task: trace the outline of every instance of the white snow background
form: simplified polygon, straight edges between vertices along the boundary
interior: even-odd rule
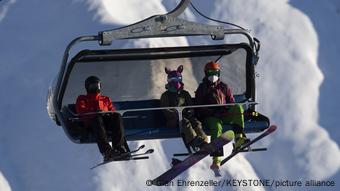
[[[149,160],[134,162],[126,162],[111,164],[93,171],[88,168],[100,160],[96,145],[77,145],[68,140],[61,129],[50,120],[46,112],[46,94],[50,82],[58,72],[64,48],[74,38],[81,35],[95,34],[99,31],[132,23],[153,15],[165,13],[176,6],[176,0],[130,0],[122,1],[114,0],[32,1],[14,0],[1,0],[0,5],[0,131],[0,191],[19,190],[35,191],[40,190],[52,191],[57,190],[159,190],[159,187],[146,187],[145,180],[154,178],[169,168],[169,160],[172,153],[183,149],[182,144],[176,140],[130,142],[130,146],[135,147],[143,143],[156,150]],[[339,117],[339,74],[340,68],[338,58],[340,47],[340,2],[335,0],[304,1],[300,0],[216,0],[210,1],[192,0],[201,11],[214,18],[234,22],[252,30],[252,35],[260,39],[262,43],[261,56],[257,71],[260,75],[257,81],[258,110],[271,118],[272,122],[278,125],[279,129],[274,135],[263,141],[259,145],[268,146],[268,152],[258,153],[240,154],[223,167],[224,178],[246,179],[307,180],[311,179],[336,181],[336,187],[312,188],[318,190],[340,190],[340,154],[338,145],[340,141],[340,133],[337,121]],[[138,40],[124,44],[113,44],[117,47],[148,47],[195,43],[183,38],[170,39]],[[206,180],[215,179],[208,169],[211,159],[207,158],[179,177],[188,180]],[[227,187],[226,190],[311,190],[311,188]],[[217,187],[182,187],[168,186],[160,190],[221,190]],[[208,22],[190,11],[186,11],[184,18],[200,22]],[[156,73],[150,78],[157,79],[165,75]],[[196,86],[198,81],[185,86]],[[134,80],[128,76],[125,80]]]

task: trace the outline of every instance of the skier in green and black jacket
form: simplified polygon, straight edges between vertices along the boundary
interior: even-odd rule
[[[188,106],[193,105],[192,98],[189,92],[184,89],[184,84],[182,80],[182,75],[183,67],[181,64],[177,69],[172,71],[165,67],[165,71],[167,75],[167,79],[166,90],[161,96],[160,103],[161,101],[161,107],[165,107]],[[183,110],[183,114],[182,127],[181,131],[184,135],[184,139],[187,145],[191,146],[195,150],[202,147],[207,141],[207,137],[202,128],[201,122],[197,120],[194,116],[194,110],[189,108]],[[168,109],[163,111],[166,119],[166,123],[168,128],[174,128],[178,127],[178,115],[177,110],[172,109]]]

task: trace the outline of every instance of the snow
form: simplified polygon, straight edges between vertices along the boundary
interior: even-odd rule
[[[8,182],[1,172],[0,173],[0,190],[5,191],[11,191],[11,189],[8,183]]]
[[[13,4],[17,1],[13,0],[8,0],[8,1],[3,3],[2,6],[0,3],[0,22],[4,19],[6,15],[8,10],[12,4]]]
[[[238,16],[235,22],[242,23],[254,23],[247,28],[255,28],[254,35],[262,40],[262,50],[268,50],[273,49],[273,51],[263,51],[261,54],[261,59],[258,70],[262,75],[257,82],[258,92],[259,110],[268,115],[270,119],[280,127],[279,132],[275,134],[269,152],[273,157],[268,158],[265,163],[262,156],[249,156],[249,159],[253,165],[260,169],[264,177],[271,175],[276,178],[287,177],[294,179],[300,178],[302,173],[307,178],[315,178],[320,179],[327,178],[339,170],[340,161],[338,160],[340,156],[338,145],[330,139],[327,131],[318,125],[318,110],[317,106],[319,94],[318,90],[323,79],[323,75],[317,65],[318,47],[318,42],[317,35],[309,19],[300,11],[292,7],[284,1],[280,2],[271,1],[264,4],[255,1],[248,3],[249,7],[253,7],[253,11],[257,13],[261,11],[261,14],[254,14],[251,19],[247,19],[247,15]],[[229,7],[224,12],[219,14],[220,17],[225,18],[237,8],[241,6],[242,2],[238,1],[220,1],[220,7]],[[280,169],[266,168],[268,166],[276,166],[274,165],[285,167]],[[260,29],[255,26],[258,21],[263,21]],[[267,19],[269,15],[273,15],[275,12],[276,19]],[[294,22],[286,16],[294,17]],[[280,153],[286,153],[285,157],[281,157]],[[287,166],[287,159],[292,160]],[[271,9],[265,9],[265,7],[271,7]],[[217,8],[216,14],[219,13]]]
[[[88,2],[90,5],[90,9],[94,9],[97,10],[97,14],[100,18],[100,21],[104,23],[119,24],[126,25],[137,22],[142,19],[139,18],[145,18],[149,17],[153,15],[162,14],[166,13],[165,7],[163,6],[161,1],[157,0],[150,0],[142,5],[143,11],[139,11],[136,9],[141,2],[137,0],[122,1],[117,4],[117,1],[103,0],[89,0]]]
[[[340,42],[340,38],[334,36],[340,33],[340,1],[334,0],[330,0],[322,2],[318,1],[312,4],[306,4],[299,0],[295,0],[290,3],[308,15],[318,35],[319,43],[318,52],[319,50],[317,61],[321,71],[325,74],[320,89],[319,103],[318,104],[320,112],[320,119],[319,121],[321,125],[332,133],[330,134],[331,138],[339,144],[340,142],[340,133],[337,129],[338,115],[334,115],[333,112],[337,110],[340,106],[340,101],[329,101],[328,98],[332,97],[336,98],[340,96],[340,89],[339,85],[340,77],[338,74],[339,68],[338,61],[338,54],[340,50],[339,46]],[[320,16],[320,10],[329,10],[324,12],[322,16]]]
[[[131,142],[129,146],[134,147],[144,143],[155,151],[150,160],[134,162],[113,163],[93,171],[88,168],[101,159],[98,153],[96,145],[77,145],[70,142],[61,129],[51,122],[46,113],[46,93],[50,82],[57,73],[65,45],[76,36],[88,34],[95,34],[99,31],[132,23],[155,14],[161,14],[175,6],[176,2],[155,0],[144,3],[134,0],[125,1],[107,0],[42,1],[35,0],[27,1],[2,0],[0,4],[0,56],[1,60],[0,87],[6,87],[5,91],[0,91],[0,118],[1,122],[0,135],[0,190],[125,190],[159,190],[159,187],[146,187],[145,181],[158,175],[169,167],[170,154],[183,151],[182,143],[173,139],[161,141],[157,140],[149,141]],[[266,153],[252,153],[239,155],[233,159],[224,167],[225,179],[277,179],[304,180],[313,179],[338,181],[334,190],[339,190],[340,172],[339,131],[336,124],[339,92],[339,81],[337,59],[340,38],[335,35],[339,33],[339,2],[334,0],[309,2],[297,0],[259,0],[253,1],[237,0],[216,0],[212,3],[201,0],[194,0],[195,5],[201,10],[212,17],[233,22],[252,30],[252,34],[261,40],[262,44],[261,58],[257,70],[260,76],[257,80],[259,111],[269,116],[279,128],[275,134],[260,143],[270,148]],[[184,38],[160,39],[130,41],[126,44],[116,43],[116,47],[149,47],[194,44],[192,40]],[[207,158],[178,178],[186,180],[211,180],[215,179],[210,172],[205,171],[212,159]],[[152,81],[157,82],[162,76],[163,68],[153,67]],[[207,22],[190,11],[186,11],[184,17],[191,20]],[[232,189],[241,190],[271,190],[267,187],[240,187]],[[193,78],[186,82],[186,87],[196,87],[200,79]],[[154,83],[150,95],[163,89],[163,84]],[[192,188],[168,186],[161,190],[192,190]],[[183,73],[188,80],[192,74],[194,66]],[[194,190],[219,190],[214,187],[195,187]],[[225,152],[230,152],[230,144]],[[124,80],[134,80],[128,77]]]

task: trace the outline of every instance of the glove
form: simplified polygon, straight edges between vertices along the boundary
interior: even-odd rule
[[[194,110],[192,109],[187,109],[183,110],[183,115],[184,117],[189,119],[194,117]]]

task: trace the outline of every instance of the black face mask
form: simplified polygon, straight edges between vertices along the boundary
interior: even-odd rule
[[[87,88],[88,93],[100,93],[101,87],[100,83],[92,83],[94,84],[89,84],[88,89]]]

